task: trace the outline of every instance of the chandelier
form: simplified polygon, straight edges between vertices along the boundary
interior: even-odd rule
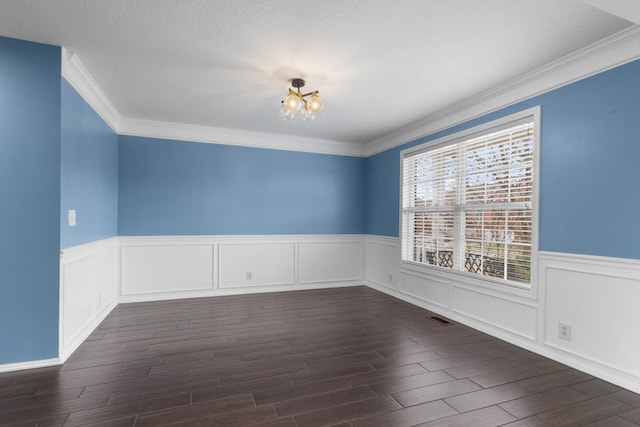
[[[315,91],[304,94],[299,89],[305,85],[305,81],[300,78],[293,78],[291,82],[292,87],[297,89],[297,92],[290,88],[288,95],[285,99],[281,101],[280,116],[285,120],[291,120],[300,110],[304,120],[309,121],[314,119],[316,115],[322,111],[324,104],[320,98],[317,91]]]

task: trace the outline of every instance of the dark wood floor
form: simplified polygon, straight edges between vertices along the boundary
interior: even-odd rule
[[[429,312],[362,286],[349,288],[221,297],[119,305],[63,367],[0,374],[0,425],[41,426],[176,426],[328,426],[535,426],[580,425],[616,427],[640,425],[640,396],[459,324],[444,325],[430,318]]]

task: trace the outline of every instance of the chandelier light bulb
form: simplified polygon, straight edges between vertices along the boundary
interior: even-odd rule
[[[315,114],[320,113],[324,107],[324,103],[323,102],[318,95],[318,91],[311,93],[311,98],[307,103],[307,108]]]
[[[284,108],[288,111],[295,113],[295,112],[299,111],[302,105],[302,99],[294,92],[290,90],[290,91],[289,95],[285,99],[283,103]]]
[[[283,120],[287,121],[293,119],[295,116],[295,112],[287,109],[286,107],[285,109],[285,103],[283,100],[282,103],[280,110],[280,116]]]
[[[305,106],[305,107],[302,112],[302,114],[303,120],[307,121],[311,121],[315,119],[315,113],[309,108],[308,103]]]

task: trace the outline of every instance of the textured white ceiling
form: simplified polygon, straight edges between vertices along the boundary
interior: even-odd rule
[[[626,16],[624,5],[605,12],[597,3],[612,4],[599,0],[272,0],[5,0],[0,2],[0,35],[62,46],[75,53],[120,114],[124,117],[351,142],[368,142],[399,129],[631,26],[631,22],[612,14]],[[306,78],[308,90],[319,90],[327,105],[315,122],[283,121],[278,116],[278,106],[293,77]]]

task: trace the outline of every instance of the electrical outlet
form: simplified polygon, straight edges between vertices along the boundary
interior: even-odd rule
[[[251,272],[246,272],[246,280],[253,280],[253,273]]]
[[[558,334],[559,338],[569,341],[571,341],[572,337],[572,328],[570,324],[560,322],[559,325]]]
[[[393,282],[393,276],[390,272],[388,279],[389,284],[392,284]]]

